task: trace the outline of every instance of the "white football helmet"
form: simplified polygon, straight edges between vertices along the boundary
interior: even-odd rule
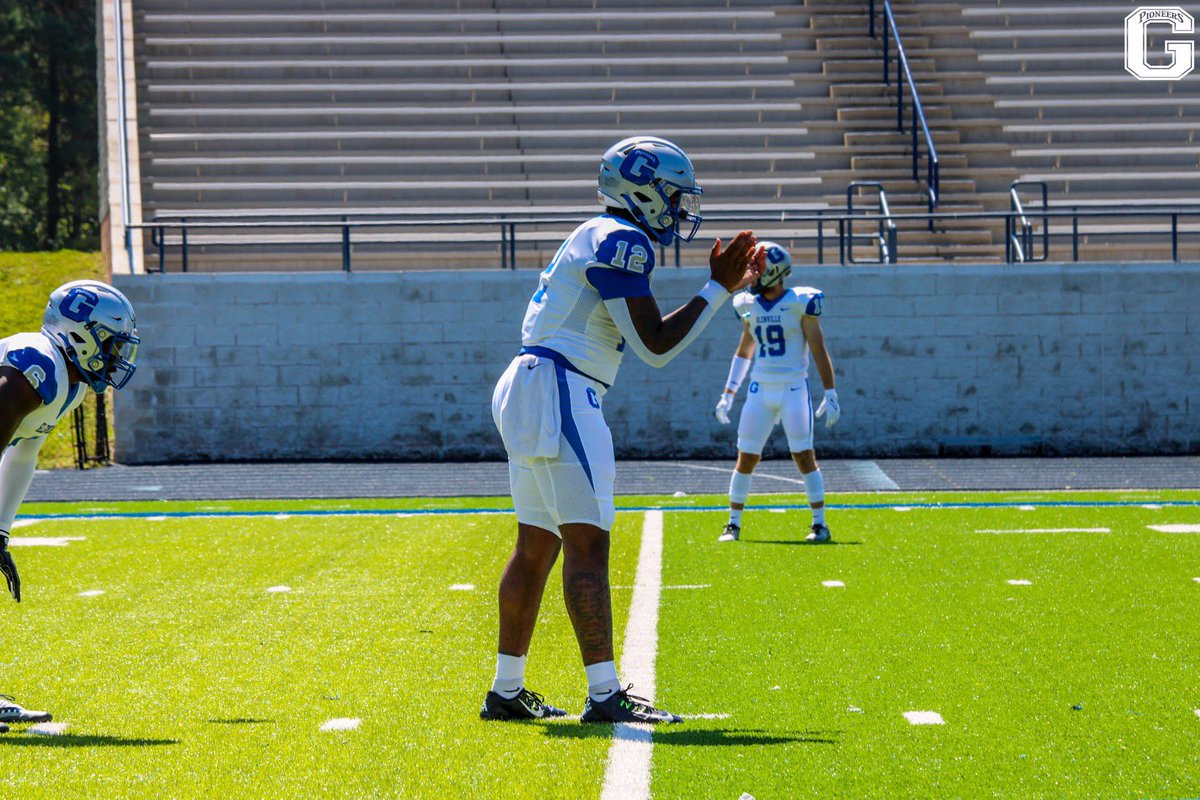
[[[96,280],[80,280],[64,284],[52,292],[44,315],[42,331],[58,344],[95,392],[102,393],[109,386],[119,389],[126,385],[134,373],[139,341],[134,311],[128,299],[114,287]]]
[[[603,205],[626,209],[642,227],[650,228],[661,245],[671,244],[677,237],[686,242],[694,238],[702,221],[699,197],[703,190],[696,183],[693,164],[683,150],[667,140],[650,136],[635,136],[616,143],[603,156],[600,168],[598,198]],[[693,224],[687,236],[678,233],[680,223],[689,221]]]
[[[765,289],[780,283],[792,272],[792,264],[790,256],[786,249],[779,245],[768,241],[760,241],[758,245],[765,249],[766,255],[766,264],[763,274],[752,286],[752,291],[756,294]]]

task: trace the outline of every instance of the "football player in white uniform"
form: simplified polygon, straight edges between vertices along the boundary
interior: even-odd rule
[[[0,463],[0,570],[15,601],[21,602],[21,580],[7,545],[17,512],[33,479],[40,447],[57,424],[82,403],[88,387],[100,394],[110,386],[121,389],[134,374],[138,339],[133,308],[121,292],[99,281],[87,280],[64,284],[51,293],[40,332],[16,334],[0,340],[0,440],[5,448]],[[0,732],[7,731],[7,723],[49,722],[51,714],[24,709],[10,697],[0,694]]]
[[[730,484],[730,519],[718,541],[737,541],[740,535],[742,513],[750,491],[753,471],[759,462],[766,441],[781,417],[793,459],[802,474],[806,495],[812,509],[813,523],[805,541],[816,544],[830,542],[831,534],[825,523],[823,477],[817,463],[813,446],[814,416],[807,380],[810,355],[824,385],[824,397],[815,413],[830,428],[840,417],[833,367],[820,324],[823,293],[811,287],[784,288],[783,280],[792,270],[791,258],[785,249],[771,242],[761,242],[767,253],[766,271],[751,289],[734,297],[733,306],[743,324],[741,337],[731,364],[728,381],[714,412],[720,423],[729,424],[729,414],[739,388],[754,362],[747,398],[738,425],[737,460]]]
[[[741,231],[725,250],[717,239],[710,253],[711,278],[687,304],[663,317],[649,284],[658,248],[680,239],[690,242],[700,224],[698,187],[691,161],[679,147],[663,139],[641,135],[618,142],[603,155],[599,178],[599,200],[606,212],[580,225],[564,242],[540,278],[524,317],[521,348],[495,387],[492,412],[508,453],[511,491],[518,524],[516,545],[500,581],[498,655],[495,679],[479,713],[483,719],[530,719],[566,714],[524,687],[525,661],[547,578],[561,550],[565,602],[579,645],[589,686],[582,722],[678,722],[680,718],[628,693],[620,684],[614,660],[608,562],[610,532],[615,518],[613,442],[602,413],[602,398],[613,383],[626,348],[654,367],[662,367],[691,343],[732,293],[758,279],[765,267],[765,255],[751,232]]]

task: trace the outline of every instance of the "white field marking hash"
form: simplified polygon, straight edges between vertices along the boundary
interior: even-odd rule
[[[1200,577],[1197,577],[1193,578],[1193,580],[1198,583],[1200,583]]]
[[[787,513],[787,509],[771,508],[773,509],[768,509],[770,513],[774,513],[781,514]]]
[[[146,521],[159,522],[168,520],[166,516],[153,516],[144,518]]]
[[[944,721],[940,714],[932,711],[911,711],[904,712],[903,716],[913,725],[943,725]]]
[[[687,585],[667,585],[660,587],[665,590],[693,590],[711,588],[711,584],[689,584]]]
[[[450,591],[472,591],[475,589],[475,585],[471,584],[464,583],[460,584],[454,584],[449,587]]]
[[[1145,504],[1140,507],[1149,510],[1158,510],[1162,509],[1162,506],[1157,504]]]
[[[1021,505],[1016,508],[1021,511],[1033,511],[1037,510],[1037,507],[1033,505]]]
[[[824,587],[834,588],[843,587],[845,586],[844,582],[837,580],[828,580],[821,582]]]
[[[42,521],[42,520],[35,518],[28,518],[14,521],[12,525],[13,530],[24,527],[30,526]]]
[[[1020,586],[1025,586],[1032,585],[1031,581],[1023,579],[1011,579],[1006,581],[1009,585]]]
[[[106,591],[96,589],[98,590],[89,590],[83,591],[78,594],[79,597],[94,597],[103,595]]]
[[[361,724],[361,719],[357,718],[333,718],[323,723],[320,727],[320,731],[345,731],[356,730]]]
[[[286,520],[290,519],[290,515],[285,513],[280,513],[273,516],[272,518],[276,520]]]
[[[977,529],[974,533],[999,534],[1005,534],[1009,533],[1022,534],[1037,533],[1035,534],[1050,533],[1110,533],[1112,529],[1100,527],[1101,528],[1043,528],[1021,529]]]
[[[285,585],[278,585],[276,586],[272,586],[265,589],[265,592],[270,593],[286,593],[292,591],[290,587]]]
[[[1200,524],[1167,524],[1163,525],[1153,525],[1147,526],[1152,530],[1159,532],[1170,533],[1200,533]]]
[[[29,734],[48,736],[56,736],[63,735],[66,731],[68,727],[68,723],[64,722],[48,722],[30,726],[25,732]]]
[[[1194,711],[1197,717],[1200,717],[1200,708],[1196,709]]]
[[[637,694],[653,702],[655,691],[655,664],[657,648],[657,628],[661,587],[663,532],[663,512],[659,510],[645,511],[640,551],[621,660],[622,680],[633,684]],[[646,725],[618,724],[613,726],[613,740],[610,746],[601,796],[601,800],[650,800],[650,778],[653,747],[650,727]]]
[[[732,715],[728,713],[699,713],[695,714],[684,714],[678,715],[685,719],[721,720],[731,718]]]
[[[912,508],[907,506],[895,506],[891,509],[897,512],[907,512],[912,510]]]
[[[80,541],[84,541],[86,537],[14,537],[9,540],[9,546],[20,547],[44,546],[47,547],[65,547],[71,542]]]

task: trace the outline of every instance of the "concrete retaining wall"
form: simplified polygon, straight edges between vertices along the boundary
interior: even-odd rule
[[[135,381],[117,398],[117,460],[124,462],[271,459],[499,459],[504,454],[489,413],[491,387],[519,345],[520,320],[536,282],[536,272],[499,272],[356,274],[139,275],[116,278],[137,309],[144,344]],[[1035,265],[1011,266],[822,267],[799,270],[794,279],[826,290],[824,329],[835,364],[844,417],[832,431],[818,430],[819,455],[888,456],[951,453],[1023,454],[1179,453],[1200,451],[1200,270],[1194,265]],[[604,407],[620,457],[724,457],[734,451],[735,432],[712,417],[740,328],[726,309],[686,352],[662,370],[649,369],[630,354]],[[667,311],[696,291],[706,277],[702,270],[660,268],[654,281],[660,304]],[[770,453],[785,452],[782,433],[776,432]]]

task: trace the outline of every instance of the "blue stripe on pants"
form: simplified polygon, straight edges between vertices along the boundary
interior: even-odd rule
[[[578,458],[593,489],[595,488],[590,467],[578,429],[573,418],[571,402],[566,369],[555,362],[555,367],[558,386],[562,429],[563,434]]]

